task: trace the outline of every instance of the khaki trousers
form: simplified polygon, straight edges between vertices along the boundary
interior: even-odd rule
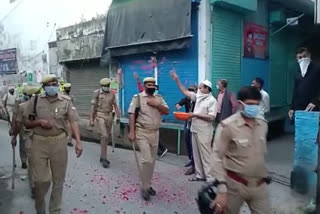
[[[12,122],[14,109],[14,106],[11,106],[7,105],[7,107],[6,107],[8,115],[7,115],[10,119],[11,123]]]
[[[28,171],[29,183],[32,189],[33,188],[35,187],[34,181],[34,177],[32,168],[31,155],[31,151],[32,141],[30,137],[25,136],[25,148],[27,156],[28,162]]]
[[[202,179],[212,180],[214,178],[213,177],[210,172],[212,162],[211,159],[212,155],[212,151],[213,151],[211,146],[212,138],[212,132],[202,132],[200,133],[196,132],[192,132],[192,143],[193,155],[195,167],[196,177]]]
[[[252,214],[271,214],[271,210],[268,192],[267,190],[267,186],[265,183],[257,187],[256,185],[258,181],[257,179],[252,180],[251,185],[246,186],[230,178],[227,178],[227,182],[228,190],[227,197],[228,201],[227,210],[224,214],[239,214],[241,208],[244,202],[247,203]]]
[[[50,214],[60,214],[61,210],[61,203],[62,199],[63,185],[65,177],[67,165],[67,137],[65,133],[60,135],[52,138],[33,135],[32,141],[31,152],[31,159],[32,169],[34,177],[35,189],[35,205],[37,214],[43,214],[45,211],[45,197],[51,185],[52,180],[52,191],[50,200],[50,204],[49,208]]]
[[[140,164],[142,189],[144,190],[148,190],[151,186],[151,182],[154,170],[156,158],[158,150],[159,132],[159,130],[152,130],[142,129],[137,127],[136,130],[136,143],[140,151],[139,164]]]
[[[103,159],[107,159],[107,147],[109,143],[110,139],[113,121],[113,117],[112,114],[109,114],[104,116],[100,116],[97,114],[96,120],[98,127],[100,136],[101,148],[101,156],[99,156]]]

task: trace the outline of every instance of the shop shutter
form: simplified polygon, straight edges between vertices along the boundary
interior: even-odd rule
[[[175,70],[178,74],[182,83],[186,86],[191,85],[198,84],[198,23],[197,9],[193,9],[191,20],[193,37],[192,38],[191,47],[186,49],[161,52],[156,55],[158,66],[158,78],[159,92],[165,99],[170,109],[170,115],[161,117],[167,122],[177,122],[173,115],[175,108],[175,104],[181,100],[184,96],[180,91],[174,81],[170,77],[170,71]],[[137,83],[133,77],[133,73],[135,72],[139,74],[141,81],[148,76],[154,76],[154,70],[150,62],[152,53],[145,53],[147,54],[134,55],[119,57],[118,59],[122,68],[123,73],[124,87],[123,94],[122,92],[123,99],[121,99],[121,107],[124,117],[128,117],[128,109],[133,96],[133,95],[138,93]]]
[[[219,79],[227,79],[229,82],[229,88],[235,92],[239,90],[241,83],[241,52],[243,20],[241,15],[218,7],[214,7],[212,15],[212,81],[214,85]]]
[[[101,68],[97,62],[96,64],[77,67],[69,67],[69,76],[68,80],[72,85],[71,94],[72,92],[74,104],[82,118],[89,118],[91,106],[91,101],[93,94],[94,90],[101,88],[99,83],[101,78],[108,77],[109,74],[106,68]]]

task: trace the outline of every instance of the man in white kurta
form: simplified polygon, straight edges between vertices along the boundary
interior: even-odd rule
[[[196,101],[195,107],[193,113],[191,113],[190,117],[192,120],[191,130],[192,134],[192,139],[193,153],[195,165],[196,176],[188,180],[193,181],[199,181],[212,180],[212,176],[210,173],[210,166],[212,153],[212,149],[211,145],[214,131],[213,122],[215,119],[217,112],[217,102],[215,98],[211,95],[212,87],[212,83],[207,80],[204,81],[199,85],[197,94],[193,92],[188,91],[181,83],[176,73],[171,71],[171,76],[173,80],[175,80],[182,93],[189,97],[194,101]]]

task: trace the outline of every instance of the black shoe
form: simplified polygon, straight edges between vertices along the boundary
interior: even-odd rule
[[[73,144],[70,142],[69,142],[66,144],[70,147],[73,147]]]
[[[110,162],[107,160],[102,160],[102,163],[101,161],[103,168],[108,168],[110,166]]]
[[[27,169],[28,168],[27,163],[22,163],[21,169],[22,168],[23,169]]]
[[[150,194],[147,192],[149,191],[141,190],[141,195],[143,199],[143,200],[148,201],[150,200]]]
[[[193,165],[192,167],[187,170],[184,175],[188,175],[186,176],[191,175],[195,173],[195,169]]]
[[[167,147],[160,155],[159,153],[160,158],[163,158],[166,154],[168,151]]]
[[[156,192],[151,186],[148,190],[148,194],[151,196],[155,196],[156,194]]]
[[[189,160],[185,165],[184,167],[189,167],[193,164],[192,160]]]

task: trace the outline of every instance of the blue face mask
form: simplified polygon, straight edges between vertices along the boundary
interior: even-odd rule
[[[59,93],[60,89],[59,86],[46,86],[44,89],[47,95],[50,96],[55,96]]]
[[[259,106],[257,105],[249,105],[243,104],[244,106],[243,114],[247,117],[249,118],[253,118],[252,119],[257,117],[259,113]]]
[[[110,87],[102,87],[103,92],[107,93],[110,92]]]

